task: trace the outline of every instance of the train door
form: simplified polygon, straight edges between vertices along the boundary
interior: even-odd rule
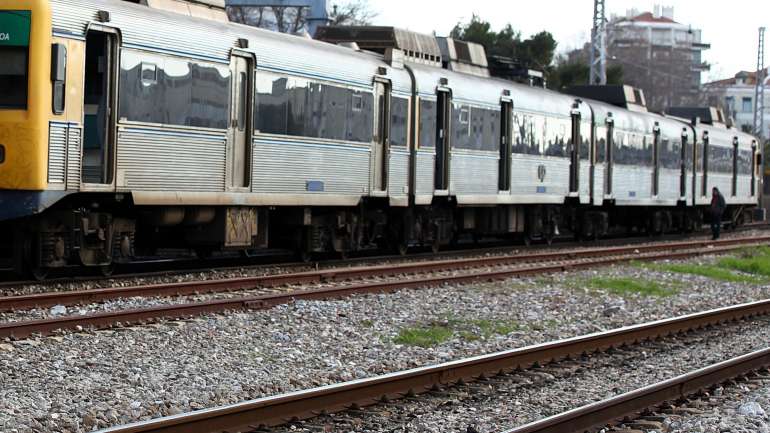
[[[739,145],[739,141],[737,137],[734,137],[733,141],[732,162],[732,171],[731,192],[731,196],[733,197],[737,196],[737,187],[738,165]]]
[[[116,86],[116,67],[118,56],[117,33],[112,29],[106,28],[92,29],[87,32],[84,86],[83,150],[81,175],[83,184],[88,184],[99,189],[98,185],[114,185],[115,146]]]
[[[569,193],[578,193],[579,189],[580,159],[580,146],[582,145],[581,128],[581,114],[578,110],[578,105],[574,104],[571,116],[572,120],[572,137],[570,149],[570,166],[569,189]]]
[[[607,135],[606,142],[605,165],[605,183],[604,187],[605,195],[612,195],[613,172],[614,162],[613,158],[614,152],[614,121],[610,116],[607,120]]]
[[[660,166],[660,153],[661,133],[660,128],[658,122],[655,122],[653,133],[653,167],[652,190],[652,196],[656,198],[659,194]]]
[[[390,122],[391,113],[390,107],[391,103],[390,98],[390,82],[376,80],[375,85],[376,111],[375,115],[374,146],[372,153],[371,166],[371,179],[372,191],[383,193],[387,191],[389,150]]]
[[[500,148],[499,171],[499,191],[503,192],[510,191],[511,177],[512,153],[512,111],[513,105],[511,101],[502,101],[501,106],[501,131]]]
[[[683,128],[681,135],[681,144],[680,167],[680,197],[686,197],[687,193],[686,189],[687,187],[687,153],[688,139],[687,128]]]
[[[252,158],[251,151],[252,112],[253,98],[253,62],[251,58],[238,55],[234,55],[231,59],[231,79],[230,144],[227,149],[228,155],[227,159],[229,168],[227,172],[229,189],[240,189],[250,187],[251,162]]]
[[[708,159],[709,151],[709,136],[707,131],[703,133],[703,142],[702,165],[702,174],[701,197],[708,197],[708,175],[709,157]]]
[[[439,90],[437,96],[437,117],[436,140],[436,150],[434,188],[438,191],[447,191],[449,187],[450,142],[451,94],[446,90]]]

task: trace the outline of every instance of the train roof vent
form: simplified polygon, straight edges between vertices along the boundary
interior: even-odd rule
[[[385,55],[388,49],[396,49],[402,51],[404,62],[424,64],[441,67],[441,52],[436,37],[393,27],[377,26],[320,26],[316,32],[315,39],[336,44],[344,42],[355,42],[362,50],[373,51]]]
[[[633,111],[642,112],[647,112],[646,100],[642,90],[626,85],[588,85],[584,86],[574,86],[568,89],[567,93],[584,98],[593,99]]]
[[[666,114],[676,117],[689,120],[695,123],[703,123],[719,127],[728,128],[728,122],[721,109],[714,107],[707,106],[705,107],[671,107],[666,110]]]
[[[462,41],[446,37],[437,37],[436,39],[441,50],[442,60],[442,66],[447,69],[455,71],[483,77],[489,77],[490,75],[485,49],[482,45],[470,42]]]
[[[226,11],[225,0],[123,0],[144,5],[154,9],[169,11],[174,12],[193,17],[209,19],[217,21],[225,22],[229,21]]]

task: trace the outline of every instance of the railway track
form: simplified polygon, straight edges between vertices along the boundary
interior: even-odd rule
[[[714,241],[693,241],[652,245],[597,248],[568,252],[560,251],[521,255],[485,257],[397,264],[388,266],[358,267],[272,275],[256,277],[77,291],[48,293],[0,298],[0,311],[10,311],[55,305],[70,305],[88,302],[98,302],[138,296],[151,297],[257,290],[258,294],[205,301],[180,303],[84,315],[73,315],[37,320],[16,321],[0,324],[0,338],[22,338],[35,334],[48,334],[58,330],[108,327],[117,324],[127,324],[166,319],[185,318],[204,314],[253,309],[263,309],[299,300],[314,300],[336,298],[357,294],[372,293],[501,279],[592,267],[635,260],[642,261],[683,258],[705,254],[725,253],[743,247],[770,243],[769,237],[737,238]],[[328,287],[309,289],[304,287],[328,283]],[[385,280],[372,281],[367,279],[377,278]]]
[[[770,347],[744,355],[632,391],[513,429],[507,430],[502,433],[573,433],[598,430],[617,425],[628,424],[633,420],[643,416],[643,412],[647,411],[669,402],[683,401],[717,385],[770,367]]]
[[[103,433],[182,433],[245,432],[311,418],[321,414],[331,413],[373,405],[379,402],[420,394],[441,387],[470,382],[531,367],[578,357],[584,354],[603,351],[744,319],[770,314],[770,300],[739,305],[547,343],[364,379],[258,399],[236,404],[105,429]],[[661,402],[684,396],[738,375],[770,365],[770,348],[637,391],[572,411],[515,429],[508,433],[534,433],[581,432],[592,427],[603,426],[614,420],[636,414],[642,409]]]

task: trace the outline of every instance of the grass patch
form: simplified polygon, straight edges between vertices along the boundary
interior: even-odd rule
[[[496,335],[506,335],[524,329],[518,322],[510,320],[465,320],[449,319],[439,323],[435,322],[424,326],[405,328],[399,331],[398,335],[393,339],[393,343],[427,348],[441,344],[456,335],[466,341],[477,341],[483,339],[487,339]]]
[[[395,343],[426,348],[441,344],[453,336],[453,330],[448,327],[432,325],[428,327],[408,328],[402,329],[394,340]]]
[[[654,281],[642,281],[630,278],[601,278],[597,277],[589,280],[588,285],[593,288],[606,290],[611,293],[623,296],[633,294],[637,294],[645,296],[667,297],[676,294],[677,290],[665,287]]]
[[[696,275],[716,280],[740,283],[760,283],[761,280],[753,276],[737,274],[726,268],[720,265],[707,265],[685,264],[675,263],[677,264],[650,264],[644,267],[653,270],[663,272],[678,273]]]
[[[736,256],[724,258],[718,261],[718,266],[724,268],[766,278],[770,277],[770,248],[762,246],[757,248],[741,250]]]
[[[742,248],[733,256],[725,257],[717,261],[715,265],[703,264],[671,263],[648,263],[634,262],[633,265],[642,268],[662,272],[678,273],[696,275],[716,280],[738,283],[761,284],[770,280],[770,247],[763,246],[754,248]]]

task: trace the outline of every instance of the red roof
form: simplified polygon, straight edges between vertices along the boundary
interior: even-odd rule
[[[723,85],[736,85],[738,76],[744,78],[744,84],[749,85],[756,85],[756,71],[740,71],[736,76],[726,79],[719,80],[707,83],[704,85],[714,85],[718,86]],[[765,76],[770,72],[770,67],[765,69]]]
[[[661,16],[656,18],[651,12],[645,12],[631,19],[631,21],[638,22],[642,22],[665,23],[678,23],[672,19]]]

